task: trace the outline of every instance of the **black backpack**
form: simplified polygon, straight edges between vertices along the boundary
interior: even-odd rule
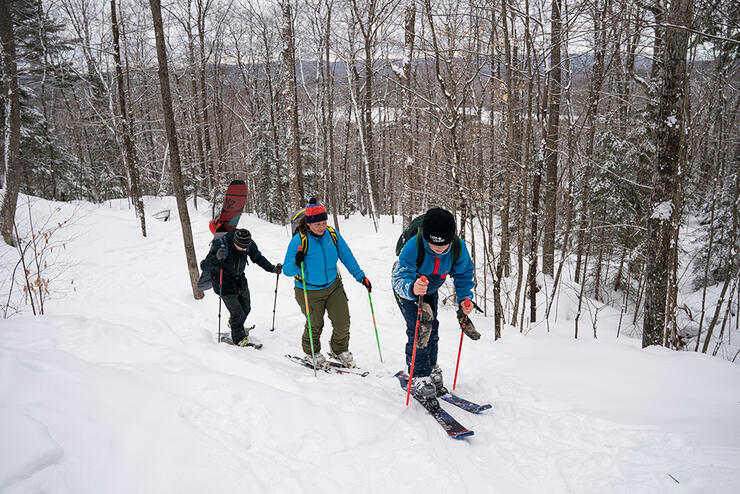
[[[400,256],[402,249],[409,240],[414,237],[416,238],[417,252],[416,266],[418,270],[423,263],[425,258],[425,251],[422,240],[422,226],[425,215],[421,215],[414,218],[403,231],[397,240],[396,249],[396,256]],[[454,265],[460,257],[461,253],[461,244],[462,240],[456,235],[453,240],[452,245],[452,261],[451,265]]]

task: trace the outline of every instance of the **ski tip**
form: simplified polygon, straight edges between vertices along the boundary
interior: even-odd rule
[[[454,438],[455,439],[462,439],[473,436],[474,435],[474,431],[470,430],[464,430],[466,431],[455,432],[449,433],[450,437]]]

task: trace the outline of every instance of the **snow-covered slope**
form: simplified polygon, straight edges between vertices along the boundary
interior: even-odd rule
[[[384,217],[377,235],[368,219],[357,216],[341,222],[342,232],[374,286],[373,299],[385,363],[380,364],[366,290],[343,271],[352,317],[351,348],[359,365],[373,373],[365,378],[314,373],[283,358],[286,353],[299,354],[303,318],[294,299],[292,279],[280,278],[276,331],[270,332],[275,276],[251,264],[247,270],[254,308],[248,320],[257,326],[250,336],[266,345],[261,351],[216,344],[218,299],[211,291],[199,302],[191,297],[177,217],[165,223],[148,218],[149,237],[141,238],[131,210],[117,201],[102,206],[61,204],[60,216],[78,208],[75,222],[64,230],[68,240],[63,257],[68,269],[60,275],[43,317],[22,314],[0,321],[0,493],[44,492],[57,493],[345,492],[639,493],[667,492],[740,493],[740,368],[725,361],[697,354],[640,348],[639,341],[615,337],[615,313],[600,313],[598,340],[586,324],[578,340],[572,339],[573,320],[539,327],[525,335],[508,326],[501,341],[493,343],[491,318],[473,317],[484,336],[478,343],[465,339],[457,389],[463,396],[493,403],[493,409],[479,416],[446,406],[458,420],[476,432],[474,437],[460,441],[449,439],[427,413],[413,402],[408,409],[393,373],[403,368],[404,326],[389,286],[394,247],[401,226]],[[263,254],[273,262],[281,262],[289,239],[287,229],[245,215],[239,225],[250,229]],[[441,310],[440,362],[451,384],[459,341],[453,310]],[[209,248],[208,211],[191,211],[199,260]],[[168,207],[176,213],[173,199],[148,199],[149,214]],[[0,257],[6,272],[15,262],[11,248],[3,247]],[[40,217],[53,207],[40,200],[33,206]],[[61,289],[73,279],[76,291]],[[560,314],[569,313],[565,296]],[[328,326],[321,342],[328,345]]]

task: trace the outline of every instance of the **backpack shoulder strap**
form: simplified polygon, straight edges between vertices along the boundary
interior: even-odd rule
[[[336,230],[332,227],[331,226],[327,226],[327,230],[328,230],[333,241],[336,247],[337,245],[338,247],[338,238]]]
[[[301,248],[302,246],[302,251],[306,254],[307,254],[308,244],[308,238],[306,234],[304,233],[299,231],[298,234],[300,238]]]
[[[462,244],[463,240],[457,236],[453,239],[452,250],[452,266],[459,260],[461,256]]]
[[[416,261],[417,271],[421,267],[424,261],[425,257],[425,251],[423,243],[422,227],[418,227],[416,235],[417,257]]]
[[[308,244],[308,239],[307,235],[299,230],[297,234],[298,234],[300,239],[301,245],[301,250],[306,254],[307,254]],[[300,274],[297,274],[294,278],[298,283],[302,283],[303,279],[301,278]]]

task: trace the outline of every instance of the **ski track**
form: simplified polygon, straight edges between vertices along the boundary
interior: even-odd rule
[[[352,315],[352,350],[368,377],[319,373],[318,378],[282,355],[301,355],[299,340],[304,321],[294,301],[292,280],[281,276],[275,332],[270,332],[275,276],[251,264],[247,269],[253,308],[247,323],[258,325],[249,337],[266,344],[261,351],[216,344],[218,297],[209,291],[203,301],[194,301],[189,288],[176,208],[167,224],[148,219],[149,239],[140,238],[130,212],[84,205],[68,251],[78,292],[49,302],[46,317],[17,316],[1,323],[0,378],[0,443],[4,444],[0,464],[0,492],[100,493],[105,492],[323,492],[339,488],[353,493],[406,491],[520,493],[589,493],[736,492],[740,484],[740,440],[737,405],[716,417],[724,424],[731,424],[723,444],[704,441],[698,433],[641,418],[639,405],[612,413],[600,413],[601,384],[575,380],[570,387],[547,388],[554,373],[577,376],[600,371],[601,359],[616,352],[613,362],[627,367],[633,359],[662,359],[663,353],[644,352],[630,343],[599,343],[536,334],[524,338],[510,327],[503,343],[465,341],[457,392],[473,401],[492,403],[494,408],[476,416],[444,402],[442,406],[476,435],[466,440],[452,441],[420,405],[404,406],[405,394],[392,374],[404,367],[404,327],[390,288],[391,255],[400,226],[383,217],[377,243],[366,242],[369,220],[354,218],[341,222],[342,231],[374,286],[373,298],[385,363],[380,364],[366,291],[342,270]],[[289,238],[285,229],[245,215],[240,223],[249,227],[263,254],[273,263],[281,262]],[[440,360],[451,388],[459,336],[453,311],[441,307]],[[191,212],[199,261],[208,250],[207,212]],[[719,365],[711,370],[737,384],[738,368]],[[623,367],[618,378],[639,388],[641,376]],[[163,210],[172,201],[147,199],[148,209]],[[473,319],[485,335],[491,322],[477,315]],[[545,382],[532,377],[536,359],[545,360],[539,369]],[[572,398],[581,385],[593,400]],[[326,352],[331,329],[328,321],[321,341]],[[223,307],[221,330],[226,331],[227,312]],[[617,388],[614,404],[625,404]],[[568,368],[569,361],[582,362],[582,367]],[[711,367],[704,359],[688,362]]]

